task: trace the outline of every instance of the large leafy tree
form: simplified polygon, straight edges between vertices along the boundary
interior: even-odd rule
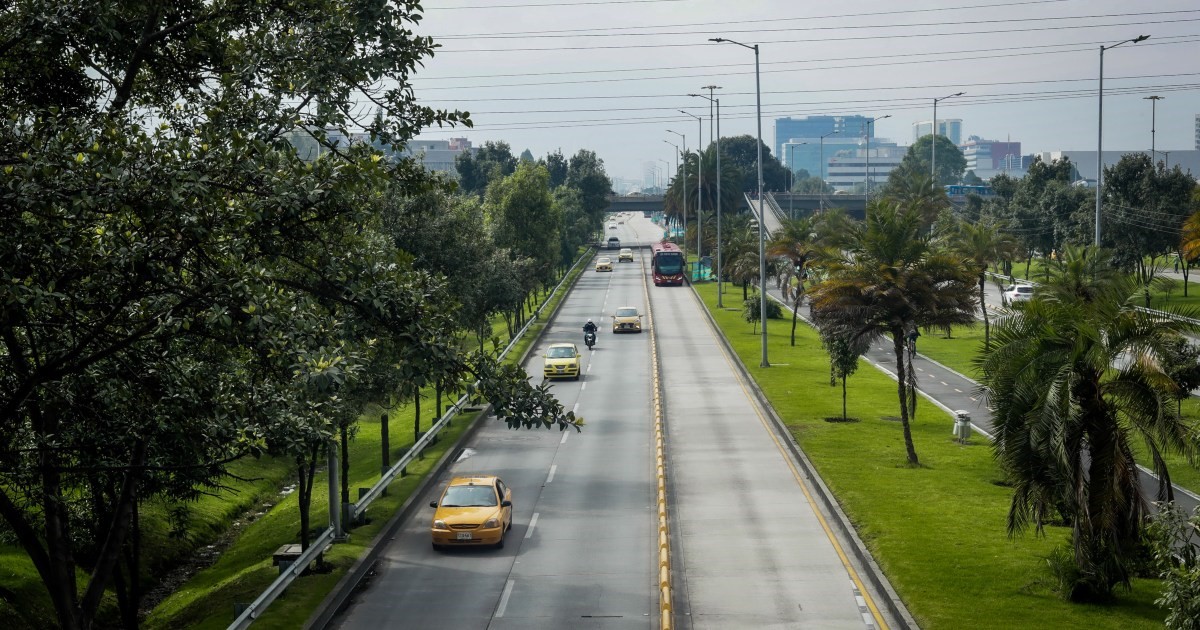
[[[497,245],[510,251],[513,255],[530,259],[535,263],[534,280],[541,282],[548,281],[559,262],[560,250],[552,244],[559,242],[560,221],[548,185],[549,176],[545,168],[533,162],[521,162],[511,176],[496,181],[489,187],[485,203],[486,215]]]
[[[465,151],[455,157],[455,164],[460,190],[466,194],[472,194],[482,199],[491,183],[510,175],[515,171],[519,160],[512,154],[511,147],[503,141],[496,142],[488,141],[475,152]]]
[[[1108,599],[1117,585],[1128,585],[1148,505],[1139,479],[1134,442],[1146,447],[1148,464],[1159,478],[1158,499],[1171,500],[1170,476],[1164,455],[1177,452],[1194,459],[1199,448],[1195,424],[1177,415],[1172,404],[1177,386],[1168,368],[1170,348],[1180,334],[1194,327],[1182,320],[1153,317],[1135,308],[1131,296],[1135,288],[1128,275],[1114,273],[1110,257],[1103,249],[1068,247],[1055,264],[1049,282],[1018,312],[997,322],[994,350],[980,355],[981,387],[994,412],[996,457],[1015,486],[1007,524],[1013,535],[1032,526],[1039,531],[1059,514],[1068,519],[1078,578],[1067,586],[1068,597],[1077,600]]]
[[[1192,212],[1191,199],[1197,181],[1177,167],[1169,170],[1153,162],[1148,155],[1138,153],[1124,155],[1117,163],[1105,169],[1103,198],[1102,229],[1103,244],[1114,251],[1114,263],[1145,278],[1158,257],[1164,257],[1169,253],[1179,253],[1179,227]]]
[[[898,168],[903,169],[911,169],[921,173],[930,174],[933,167],[930,160],[936,160],[935,186],[939,188],[946,185],[959,183],[966,167],[966,160],[959,148],[947,136],[939,135],[926,135],[919,138],[910,146]],[[936,157],[932,152],[933,142],[936,142]]]
[[[373,145],[399,146],[429,125],[468,122],[465,115],[418,106],[407,77],[434,50],[430,39],[413,35],[417,4],[360,0],[295,0],[285,4],[248,1],[152,0],[139,3],[18,3],[0,13],[0,221],[0,440],[0,514],[38,572],[61,628],[92,628],[104,593],[116,584],[126,622],[137,615],[138,505],[157,496],[180,502],[220,483],[229,460],[270,450],[290,455],[311,476],[319,451],[349,411],[350,389],[378,358],[359,336],[382,335],[403,346],[445,343],[422,323],[431,308],[451,308],[445,292],[429,292],[380,231],[372,200],[390,185],[427,189],[430,177],[411,161],[384,161]],[[479,359],[470,369],[502,379],[522,408],[552,416],[515,416],[515,422],[539,426],[560,417],[545,393]],[[319,158],[305,162],[287,140],[288,134],[306,136],[320,147]],[[355,118],[360,99],[378,102],[383,115]],[[366,141],[346,142],[352,128],[365,129]]]
[[[581,149],[568,162],[565,185],[578,191],[583,210],[593,219],[596,228],[600,227],[603,221],[603,214],[609,205],[608,198],[613,193],[611,181],[605,171],[603,161],[592,151]]]
[[[742,135],[721,139],[722,169],[736,170],[741,176],[740,193],[757,192],[757,151],[760,144],[754,136]],[[788,171],[765,143],[761,143],[763,163],[763,191],[779,191],[786,190],[788,185]]]
[[[842,249],[828,250],[829,258],[821,262],[827,277],[809,292],[817,327],[830,337],[842,339],[853,346],[887,336],[892,338],[901,422],[908,462],[915,465],[920,463],[911,434],[910,419],[915,403],[915,377],[904,347],[904,336],[917,327],[972,323],[977,306],[973,294],[974,276],[957,258],[937,252],[922,222],[921,208],[904,206],[893,200],[881,199],[870,202],[865,221],[853,227]]]

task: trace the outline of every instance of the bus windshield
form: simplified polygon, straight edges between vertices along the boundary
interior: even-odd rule
[[[682,254],[677,252],[667,252],[658,254],[655,258],[654,266],[657,272],[661,274],[670,275],[678,274],[682,272],[683,261]]]

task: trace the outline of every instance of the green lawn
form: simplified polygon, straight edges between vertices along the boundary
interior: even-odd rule
[[[696,287],[728,339],[825,480],[922,628],[1087,628],[1092,629],[1161,628],[1165,613],[1152,605],[1160,587],[1156,580],[1140,580],[1111,607],[1063,603],[1052,591],[1044,557],[1069,536],[1067,530],[1049,527],[1044,538],[1029,533],[1010,539],[1004,529],[1011,491],[1001,485],[989,446],[979,437],[964,447],[951,439],[952,418],[931,405],[921,406],[912,430],[922,467],[907,467],[900,425],[889,419],[899,414],[894,381],[864,363],[849,381],[849,414],[860,422],[830,423],[824,418],[841,415],[841,387],[829,387],[827,358],[814,332],[806,327],[797,327],[797,347],[788,346],[789,323],[771,320],[768,348],[773,368],[759,368],[761,339],[736,311],[715,309],[715,285],[705,283]],[[923,353],[936,335],[926,334],[918,345]],[[968,338],[947,341],[970,343]]]

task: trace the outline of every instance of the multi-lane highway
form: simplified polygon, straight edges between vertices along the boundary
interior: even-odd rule
[[[702,307],[687,287],[655,287],[648,283],[649,249],[637,248],[634,262],[615,263],[613,273],[584,272],[546,331],[526,367],[532,379],[541,380],[541,351],[552,342],[573,341],[584,350],[582,379],[553,384],[561,403],[586,419],[584,432],[509,431],[497,422],[481,428],[465,445],[464,455],[441,477],[435,491],[450,477],[470,473],[498,474],[514,492],[514,526],[503,549],[432,550],[429,537],[430,508],[413,515],[380,555],[375,576],[335,623],[343,628],[567,629],[572,628],[655,628],[660,625],[657,520],[649,333],[612,335],[610,315],[621,305],[653,310],[665,391],[672,541],[675,628],[885,628],[890,622],[875,608],[878,595],[867,591],[842,542],[826,526],[800,473],[704,317]],[[640,216],[626,216],[623,223],[605,233],[635,248],[661,237],[661,230]],[[591,317],[602,331],[594,351],[583,349],[581,326]],[[436,496],[425,496],[416,503],[425,506]]]

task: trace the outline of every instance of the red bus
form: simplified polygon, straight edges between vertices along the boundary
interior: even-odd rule
[[[652,259],[653,281],[656,286],[673,285],[682,285],[684,280],[684,260],[683,253],[678,246],[670,242],[658,242],[652,244]]]

